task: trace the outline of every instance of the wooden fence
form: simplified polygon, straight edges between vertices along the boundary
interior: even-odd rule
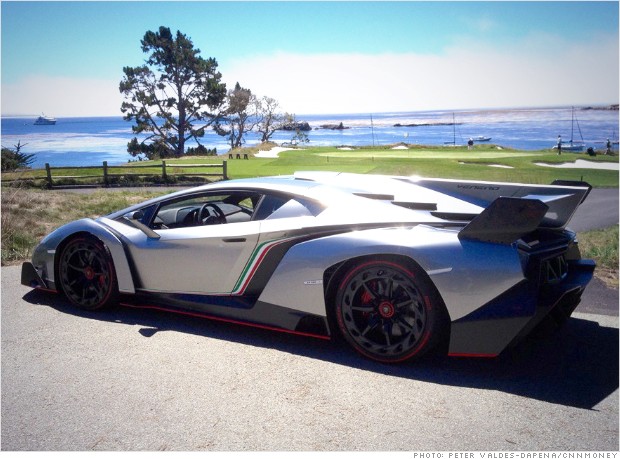
[[[49,188],[57,187],[56,181],[66,181],[68,180],[79,181],[90,179],[101,179],[101,181],[95,184],[89,183],[80,183],[74,186],[84,185],[108,187],[119,182],[114,179],[141,177],[161,177],[161,182],[166,183],[175,182],[169,178],[177,176],[210,178],[215,177],[227,180],[227,160],[220,164],[167,164],[166,161],[162,161],[161,165],[119,166],[109,166],[107,161],[103,161],[102,167],[94,166],[59,167],[51,167],[47,162],[45,166],[46,177],[25,177],[20,180],[45,180]],[[52,172],[60,170],[64,171],[81,170],[93,170],[98,173],[86,175],[57,175]],[[191,169],[194,171],[189,173],[186,172],[176,173],[179,169]],[[153,169],[153,172],[136,171],[138,169]],[[207,172],[214,168],[219,168],[222,172]],[[11,182],[18,181],[21,179],[7,180],[3,179],[3,182]],[[205,172],[195,172],[196,169],[205,169]],[[135,168],[135,172],[130,171]]]

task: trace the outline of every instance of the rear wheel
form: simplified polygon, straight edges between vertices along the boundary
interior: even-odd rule
[[[117,300],[118,290],[114,267],[111,257],[103,243],[93,237],[79,237],[70,241],[62,250],[59,261],[58,270],[60,285],[65,295],[74,305],[87,310],[94,310],[103,308],[112,304]]]
[[[387,363],[404,361],[421,355],[433,347],[441,334],[443,311],[441,300],[424,272],[399,263],[385,260],[370,260],[349,270],[342,279],[337,290],[335,313],[339,330],[348,343],[358,352],[371,359]]]

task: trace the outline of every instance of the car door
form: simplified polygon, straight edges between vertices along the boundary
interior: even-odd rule
[[[251,220],[252,204],[259,199],[254,195],[227,193],[205,193],[161,204],[149,225],[153,233],[151,238],[145,234],[137,240],[133,239],[130,249],[132,259],[137,269],[142,290],[153,292],[187,293],[221,295],[232,293],[257,243],[260,229],[259,222]],[[210,202],[227,210],[223,213],[229,213],[226,222],[206,222],[210,217],[206,217],[199,222],[191,215]],[[235,211],[233,204],[224,204],[226,200],[235,202],[242,199],[246,202],[243,206],[238,206],[239,210]]]

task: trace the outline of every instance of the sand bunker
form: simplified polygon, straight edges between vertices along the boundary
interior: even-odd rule
[[[489,164],[488,167],[502,168],[509,169],[513,169],[514,167],[506,165],[498,164]],[[460,161],[459,160],[459,164],[464,165],[478,165],[478,163],[471,163]]]
[[[297,148],[275,147],[267,151],[260,150],[257,154],[253,155],[258,158],[277,158],[280,152],[291,150],[297,150]]]
[[[587,160],[578,159],[574,162],[572,162],[557,164],[539,163],[535,163],[536,165],[545,167],[564,168],[596,169],[611,170],[620,170],[619,163],[599,162],[585,161]]]

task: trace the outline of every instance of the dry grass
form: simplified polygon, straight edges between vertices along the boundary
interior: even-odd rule
[[[617,224],[616,226],[610,228],[599,230],[594,230],[579,234],[579,244],[583,258],[591,258],[595,260],[597,264],[595,275],[604,282],[607,286],[618,289],[619,283],[619,278],[618,274],[619,266],[619,228]]]
[[[45,191],[17,188],[3,188],[1,195],[1,259],[2,265],[13,264],[30,258],[33,248],[43,237],[54,229],[64,224],[77,219],[87,217],[94,218],[145,200],[162,193],[143,192],[139,190],[128,192],[121,192],[99,191],[87,194],[81,194],[58,191]]]

